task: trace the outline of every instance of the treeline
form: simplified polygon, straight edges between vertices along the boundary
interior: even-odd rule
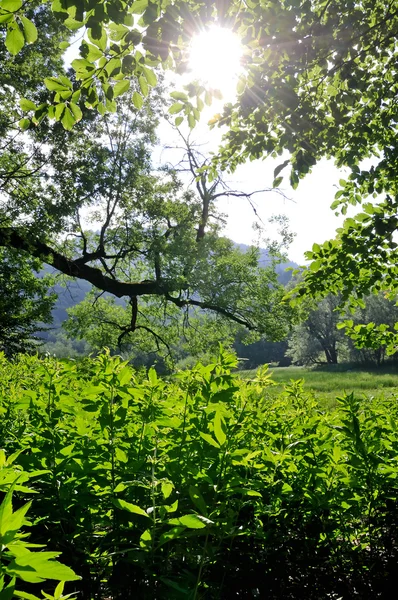
[[[344,363],[355,365],[379,367],[386,363],[397,363],[397,356],[388,354],[386,344],[379,341],[376,335],[374,340],[368,340],[366,347],[360,347],[358,341],[347,335],[344,324],[348,317],[352,322],[354,330],[356,326],[366,325],[369,332],[376,331],[379,325],[386,324],[392,331],[398,320],[398,307],[395,300],[390,299],[383,294],[368,296],[362,306],[357,308],[354,313],[344,312],[339,309],[342,299],[338,296],[330,295],[319,302],[307,305],[305,314],[301,314],[302,321],[294,326],[285,339],[276,342],[263,338],[248,344],[246,340],[246,332],[242,329],[234,333],[219,330],[211,336],[211,328],[202,322],[202,330],[197,330],[197,342],[191,353],[182,339],[181,344],[173,347],[173,366],[179,368],[192,368],[198,359],[205,361],[211,357],[211,352],[221,338],[233,348],[240,360],[239,365],[241,369],[252,369],[266,363],[271,363],[275,366],[288,366],[292,364],[308,366],[334,365]],[[83,300],[86,291],[74,287],[66,289],[58,288],[60,295],[53,313],[55,317],[54,329],[49,329],[44,335],[45,342],[41,348],[41,352],[47,352],[60,358],[86,356],[99,350],[99,346],[73,336],[67,322],[68,310],[74,314],[73,299]],[[124,348],[122,354],[138,367],[155,365],[160,372],[166,372],[170,368],[162,353],[148,353],[143,350]],[[113,353],[120,353],[120,349],[116,345],[110,348]]]

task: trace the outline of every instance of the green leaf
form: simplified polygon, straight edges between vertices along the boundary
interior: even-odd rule
[[[38,32],[36,27],[34,23],[27,18],[23,16],[20,17],[23,26],[24,34],[26,42],[29,44],[36,42],[38,36]]]
[[[72,83],[65,77],[60,78],[53,77],[45,78],[44,81],[45,85],[49,91],[56,91],[60,92],[65,91],[70,91],[72,88]]]
[[[60,120],[63,114],[66,107],[66,104],[64,103],[60,103],[55,106],[55,110],[54,115],[55,119]]]
[[[194,114],[189,114],[188,117],[188,122],[190,129],[193,129],[196,125],[196,121],[194,116],[192,115]]]
[[[130,86],[130,82],[131,81],[123,79],[125,80],[118,81],[115,85],[113,89],[114,97],[116,97],[124,93],[129,90]]]
[[[31,505],[32,500],[21,507],[15,512],[12,515],[8,520],[7,526],[9,532],[16,532],[21,528],[25,518],[25,516]]]
[[[275,168],[274,173],[274,179],[276,179],[281,171],[290,163],[289,159],[286,160]],[[277,187],[276,185],[275,187]]]
[[[5,14],[0,15],[0,24],[13,22],[15,18],[13,14],[9,13]]]
[[[148,83],[154,88],[157,84],[157,79],[156,74],[152,70],[148,68],[143,66],[142,69],[144,75]]]
[[[115,486],[114,493],[118,493],[124,491],[127,487],[124,483],[120,482],[116,487]]]
[[[147,81],[144,77],[140,76],[139,79],[138,79],[141,92],[145,98],[148,95],[149,91],[149,89]]]
[[[27,118],[24,118],[19,121],[19,126],[22,131],[26,131],[30,127],[31,123],[31,120]]]
[[[59,562],[54,560],[49,560],[48,555],[52,555],[55,553],[43,552],[39,552],[33,553],[28,551],[26,554],[20,556],[12,561],[7,568],[7,573],[12,576],[14,575],[26,581],[35,582],[38,578],[43,580],[50,579],[54,579],[60,581],[74,581],[82,579],[75,574],[73,570]]]
[[[59,44],[59,48],[65,50],[69,48],[70,47],[70,43],[66,41],[64,41]]]
[[[85,52],[82,52],[82,53],[88,61],[93,62],[98,60],[104,56],[103,52],[96,46],[92,44],[86,43],[85,42],[84,47]]]
[[[107,46],[107,35],[104,27],[98,25],[98,28],[90,28],[87,30],[88,38],[92,43],[103,51],[105,51]]]
[[[5,43],[7,49],[11,54],[16,55],[23,47],[25,43],[25,39],[22,32],[16,23],[12,23],[8,28]]]
[[[146,518],[150,518],[146,511],[135,505],[120,499],[113,499],[112,501],[114,505],[118,508],[122,510],[125,510],[131,513],[146,517]]]
[[[214,420],[213,424],[214,432],[216,438],[221,447],[222,446],[223,446],[226,440],[226,436],[223,430],[223,421],[221,415],[219,411],[216,411]]]
[[[321,259],[317,259],[310,264],[309,269],[314,272],[319,270],[322,265],[322,261]]]
[[[76,104],[72,102],[70,102],[69,105],[69,107],[71,111],[72,112],[76,122],[80,121],[82,118],[82,112],[79,106]]]
[[[186,527],[182,526],[178,526],[171,528],[169,531],[165,532],[160,536],[159,541],[159,546],[160,546],[174,539],[180,538],[184,531],[186,531]]]
[[[215,441],[211,435],[201,432],[199,432],[199,435],[208,443],[213,446],[217,448],[220,448],[219,444]]]
[[[175,92],[171,92],[170,95],[173,99],[178,100],[180,100],[184,102],[188,102],[188,95],[182,92],[176,91]]]
[[[167,481],[162,481],[161,485],[161,489],[164,499],[166,499],[171,495],[173,488],[174,490],[174,486],[171,482]]]
[[[200,516],[196,514],[189,514],[181,517],[168,520],[168,523],[172,525],[178,525],[186,527],[190,529],[200,529],[204,528],[209,524],[213,524],[213,522],[206,518]]]
[[[22,110],[26,112],[32,110],[36,110],[37,108],[37,106],[31,101],[25,98],[21,98],[19,101],[19,104]]]
[[[158,384],[158,379],[156,371],[153,367],[151,367],[148,372],[148,379],[151,385],[154,387]]]
[[[194,505],[205,515],[207,515],[207,507],[204,499],[198,487],[196,486],[191,485],[189,488],[189,494]]]
[[[180,116],[175,119],[175,126],[178,127],[181,125],[184,120],[185,119],[181,116]]]
[[[127,463],[128,461],[128,457],[126,453],[123,449],[119,448],[116,448],[115,453],[116,459],[120,461],[120,462]]]
[[[6,588],[2,589],[2,591],[0,591],[0,600],[10,600],[14,597],[15,583],[15,579],[12,579],[10,583],[8,584]]]
[[[0,506],[0,536],[3,537],[7,533],[9,529],[8,525],[12,516],[12,495],[16,484],[16,480],[9,489]]]
[[[143,14],[147,8],[148,6],[148,0],[135,0],[131,5],[130,12],[134,14]]]
[[[181,112],[184,108],[184,104],[183,104],[179,102],[175,102],[169,109],[169,113],[171,114],[175,114]]]
[[[72,129],[76,121],[76,119],[69,107],[66,107],[62,116],[61,120],[62,126],[63,124],[64,129],[68,130],[68,131]]]
[[[0,8],[10,12],[15,12],[19,10],[22,6],[23,3],[22,0],[2,0],[0,4]]]
[[[56,588],[54,592],[54,600],[58,600],[62,597],[64,589],[65,582],[64,581],[60,581]]]

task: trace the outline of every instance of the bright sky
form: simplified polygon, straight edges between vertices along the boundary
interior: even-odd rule
[[[288,199],[274,192],[267,192],[255,195],[252,199],[261,220],[265,223],[271,215],[284,214],[289,218],[291,231],[297,234],[289,250],[289,258],[301,264],[304,260],[304,252],[311,249],[313,242],[320,243],[333,237],[336,229],[343,221],[342,217],[336,217],[330,206],[333,201],[339,179],[344,178],[344,173],[336,168],[331,161],[322,160],[299,185],[297,190],[292,190],[288,183],[288,166],[281,174],[285,174],[286,181],[282,184],[281,189]],[[184,78],[173,75],[174,81],[170,78],[170,85],[180,91],[187,82],[194,76],[208,80],[207,84],[213,87],[218,85],[223,92],[226,101],[232,101],[240,69],[239,62],[241,51],[236,37],[229,32],[212,29],[205,38],[193,40],[191,55],[192,74]],[[220,199],[219,210],[227,216],[226,235],[238,243],[250,244],[258,241],[258,236],[253,229],[253,224],[256,219],[252,208],[247,200],[239,198]],[[232,175],[226,175],[225,179],[231,188],[245,192],[251,192],[271,187],[273,179],[273,170],[285,159],[280,157],[275,160],[249,162],[241,167]],[[201,149],[204,153],[216,150],[220,139],[220,131],[216,129],[211,131],[206,123],[215,113],[220,112],[222,103],[218,101],[204,111],[201,122],[191,135],[191,140],[203,145]],[[162,146],[178,146],[182,142],[168,123],[162,123],[159,129],[160,147],[155,150],[154,162],[158,164],[168,162],[175,164],[181,159],[181,152],[162,149]],[[69,64],[77,55],[79,44],[79,35],[64,56],[65,64]],[[266,230],[271,238],[276,237],[276,226],[269,226]],[[184,135],[188,135],[188,129],[181,125]]]
[[[334,237],[336,228],[344,221],[342,217],[336,217],[330,206],[334,199],[339,179],[344,178],[344,173],[336,168],[331,161],[322,160],[305,179],[301,181],[297,190],[291,190],[288,181],[289,166],[282,172],[287,180],[280,186],[287,199],[274,192],[267,192],[255,195],[252,199],[259,217],[265,224],[271,215],[284,214],[290,219],[290,230],[297,234],[289,252],[290,259],[300,263],[304,260],[304,252],[311,249],[313,242],[319,243]],[[238,38],[230,31],[216,27],[193,38],[190,57],[191,75],[186,75],[186,82],[183,77],[174,76],[174,80],[170,78],[170,86],[180,90],[193,76],[201,80],[210,87],[219,87],[226,101],[233,101],[236,85],[241,70],[240,59],[242,52]],[[256,218],[252,208],[246,199],[238,198],[226,198],[219,201],[219,208],[227,217],[226,235],[238,243],[252,244],[256,242],[258,238],[252,227]],[[250,162],[242,166],[232,175],[226,175],[225,180],[231,188],[248,193],[271,187],[275,167],[282,163],[285,157]],[[221,112],[222,102],[217,102],[213,106],[204,110],[201,122],[191,134],[191,140],[202,145],[201,150],[205,153],[216,149],[220,140],[220,130],[210,130],[207,126],[207,122],[216,112]],[[165,123],[158,128],[161,145],[178,146],[181,142],[169,125]],[[177,151],[170,151],[155,152],[155,160],[177,164],[180,156]],[[276,237],[276,225],[267,227],[270,238]],[[184,135],[188,135],[188,129],[181,125]]]
[[[287,199],[275,192],[265,192],[254,195],[252,201],[261,220],[266,224],[271,215],[284,214],[289,218],[291,231],[297,234],[289,250],[289,258],[299,263],[304,262],[304,252],[311,249],[313,243],[320,243],[335,236],[335,229],[341,225],[343,217],[336,217],[330,206],[334,199],[339,179],[344,178],[344,172],[336,168],[331,161],[323,160],[300,183],[296,190],[292,190],[288,181],[289,166],[283,171],[286,180],[280,187]],[[227,226],[224,233],[236,242],[247,244],[255,243],[258,238],[253,228],[256,217],[249,202],[243,198],[226,198],[219,201],[219,210],[227,216]],[[258,160],[241,165],[233,175],[225,174],[225,180],[230,188],[248,193],[272,187],[274,168],[283,162],[284,156],[277,159]],[[177,164],[181,157],[181,152],[161,148],[162,144],[169,147],[181,145],[181,141],[168,123],[164,123],[159,127],[160,147],[154,157],[155,161]],[[200,144],[202,153],[217,149],[220,133],[216,130],[208,130],[207,119],[219,109],[213,109],[191,134],[192,140]],[[276,225],[265,228],[271,238],[276,237]],[[187,129],[182,132],[187,135]]]

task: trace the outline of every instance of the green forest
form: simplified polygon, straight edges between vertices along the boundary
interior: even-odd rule
[[[219,600],[236,598],[334,600],[393,598],[398,584],[398,241],[397,134],[398,112],[398,0],[337,0],[0,0],[0,599],[53,600],[192,599]],[[309,247],[300,267],[289,254],[296,226],[281,213],[262,221],[256,207],[271,193],[284,201],[326,158],[343,172],[330,210],[341,218],[335,237]],[[232,199],[253,216],[255,244],[237,243],[227,235],[223,201]],[[230,181],[242,165],[267,159],[278,164],[260,189],[241,189]],[[208,140],[218,140],[214,150],[195,140],[198,131]],[[223,88],[227,83],[235,89],[231,97]],[[238,56],[235,72],[229,71],[234,56]]]

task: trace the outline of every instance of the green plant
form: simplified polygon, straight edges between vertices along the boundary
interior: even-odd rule
[[[12,502],[14,490],[19,490],[26,493],[32,491],[21,486],[21,482],[38,475],[37,473],[26,474],[13,466],[13,462],[17,459],[19,452],[6,459],[4,451],[0,449],[0,490],[9,487],[0,505],[0,600],[6,600],[16,597],[31,600],[39,600],[34,594],[16,589],[16,585],[22,581],[36,584],[55,579],[60,582],[52,596],[44,591],[42,597],[55,600],[72,597],[74,594],[63,595],[65,581],[74,581],[80,579],[70,568],[53,559],[61,553],[39,550],[43,545],[26,542],[27,535],[22,531],[23,526],[30,525],[25,517],[31,506],[31,500],[14,511]]]

